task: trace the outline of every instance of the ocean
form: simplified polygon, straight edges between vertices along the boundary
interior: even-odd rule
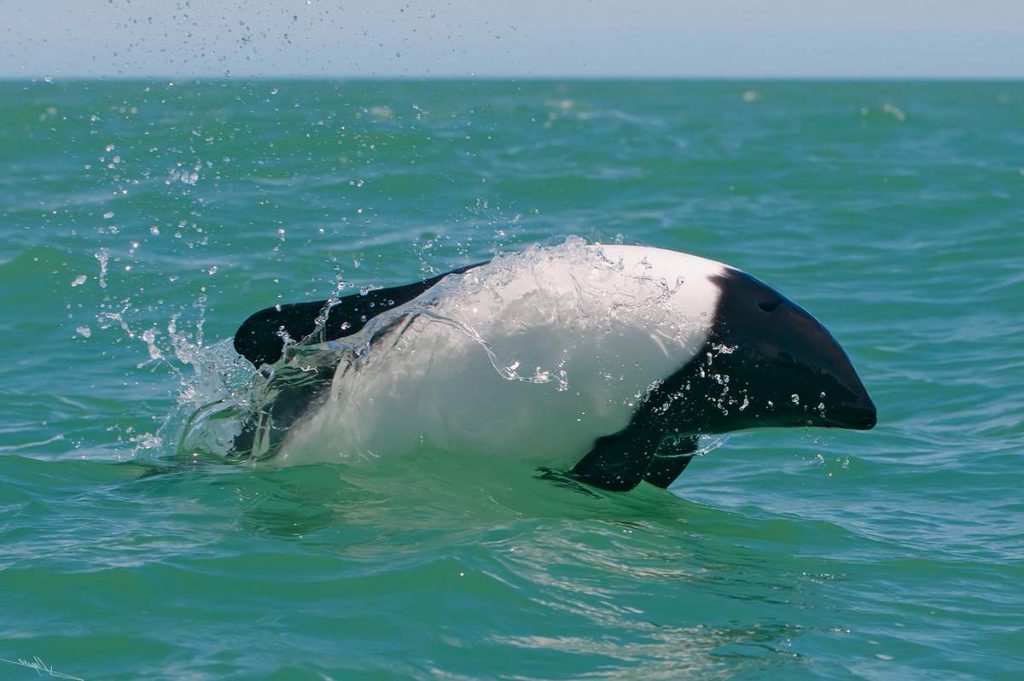
[[[159,679],[1020,679],[1024,674],[1024,88],[1021,82],[547,81],[182,81],[0,81],[0,398],[0,678]],[[229,341],[247,315],[267,306],[416,281],[469,263],[570,237],[669,248],[727,262],[775,286],[820,319],[846,349],[878,407],[878,427],[868,432],[804,429],[750,430],[714,438],[668,492],[645,484],[630,493],[581,494],[485,452],[428,450],[402,461],[265,468],[219,462],[183,463],[182,434],[199,406],[246,383],[252,373]]]

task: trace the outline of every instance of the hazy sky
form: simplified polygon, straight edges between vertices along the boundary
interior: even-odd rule
[[[1024,0],[706,0],[702,1],[454,0],[428,2],[285,0],[0,0],[0,77],[141,76],[503,76],[896,77],[1024,77]]]

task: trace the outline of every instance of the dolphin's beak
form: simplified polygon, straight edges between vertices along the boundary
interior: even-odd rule
[[[775,347],[761,347],[759,351],[773,353],[787,367],[782,373],[792,376],[798,385],[802,380],[809,384],[818,383],[824,394],[823,426],[862,430],[872,429],[877,424],[877,410],[847,354],[826,328],[805,310],[787,299],[773,313],[777,318],[763,323],[780,326],[779,346]],[[805,389],[804,393],[814,393]]]
[[[737,270],[729,270],[717,279],[721,294],[712,335],[722,344],[735,350],[723,358],[734,386],[748,393],[766,398],[752,410],[754,420],[737,427],[807,425],[865,430],[874,427],[877,421],[876,408],[846,353],[825,327],[805,310],[759,280]]]

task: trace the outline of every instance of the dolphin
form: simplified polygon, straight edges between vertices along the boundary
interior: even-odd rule
[[[876,424],[876,409],[844,349],[811,314],[757,278],[725,264],[680,252],[640,246],[592,245],[573,240],[557,247],[538,247],[459,268],[418,282],[330,299],[272,306],[249,316],[234,336],[234,348],[260,370],[242,429],[234,438],[231,457],[287,464],[400,456],[425,446],[496,456],[514,456],[604,490],[627,491],[644,482],[666,489],[679,477],[697,451],[699,436],[762,427],[819,427],[867,430]]]

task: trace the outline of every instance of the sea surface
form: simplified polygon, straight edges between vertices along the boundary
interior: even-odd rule
[[[358,81],[62,81],[0,82],[0,679],[109,679],[1022,679],[1024,669],[1024,84],[1018,82]],[[240,323],[258,308],[412,281],[533,244],[556,244],[569,237],[676,249],[731,263],[770,283],[816,315],[844,345],[878,406],[879,426],[870,432],[788,429],[739,432],[710,442],[673,488],[587,495],[538,478],[532,469],[477,452],[430,451],[377,465],[322,464],[278,469],[206,461],[182,464],[181,435],[194,410],[252,375],[228,341]]]

